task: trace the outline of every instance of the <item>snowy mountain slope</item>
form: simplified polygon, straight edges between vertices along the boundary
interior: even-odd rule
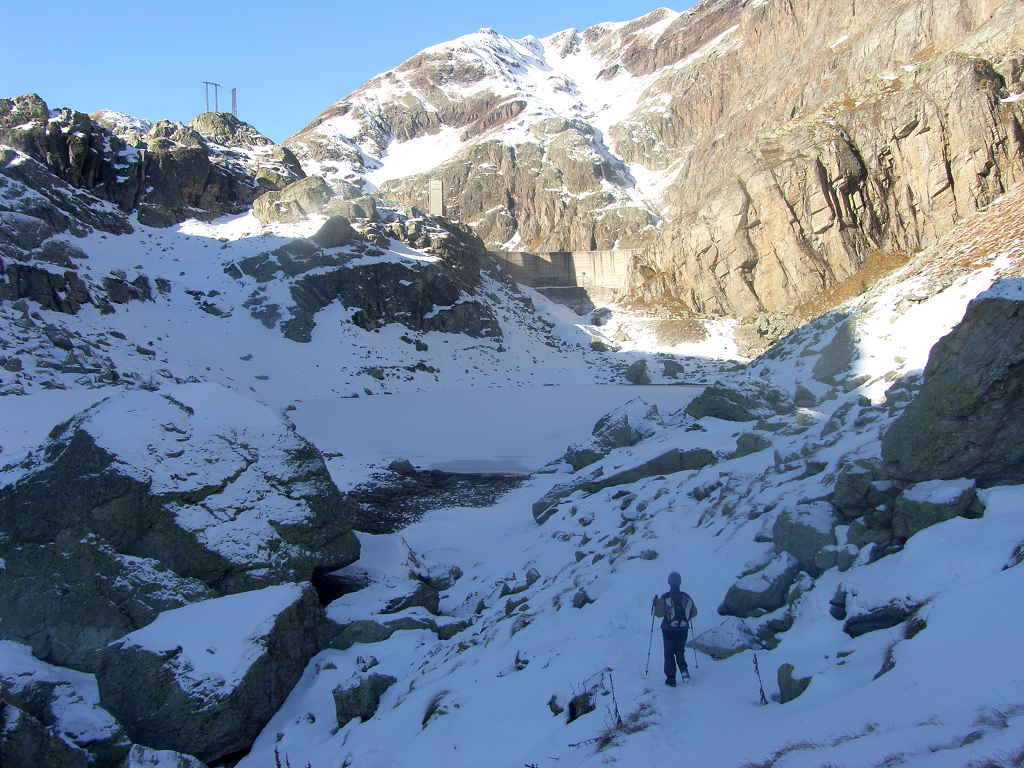
[[[1015,661],[1021,627],[1014,596],[1022,587],[1017,513],[1024,494],[1018,486],[981,491],[982,517],[959,517],[915,533],[902,547],[857,546],[843,571],[831,566],[797,578],[781,609],[743,619],[714,615],[736,580],[774,556],[772,522],[809,500],[831,498],[843,469],[879,455],[881,434],[902,409],[901,386],[913,392],[931,344],[957,323],[967,303],[997,279],[1023,274],[1020,190],[865,295],[794,334],[771,354],[725,382],[742,388],[744,380],[812,390],[815,403],[754,424],[667,414],[654,435],[574,474],[538,475],[493,508],[440,510],[397,535],[360,537],[366,557],[347,571],[370,581],[370,586],[334,601],[327,612],[339,624],[393,619],[379,614],[385,604],[457,565],[463,575],[441,586],[440,617],[416,607],[399,614],[424,628],[394,631],[384,641],[348,641],[318,656],[241,765],[264,765],[277,753],[294,764],[419,765],[428,757],[451,765],[668,765],[683,755],[705,766],[1019,765],[1023,753],[1024,684]],[[646,678],[650,594],[662,591],[669,570],[678,570],[700,608],[694,645],[725,660],[687,651],[694,680],[677,691],[662,686],[657,636]],[[719,461],[696,472],[652,476],[595,491],[576,490],[538,527],[525,508],[556,484],[634,467],[667,449],[712,448]],[[372,673],[394,677],[372,715],[338,726],[337,695]],[[826,384],[813,374],[847,317],[857,324],[856,348]],[[780,705],[777,669],[786,664],[810,685],[797,699]],[[897,621],[861,632],[851,626],[885,607],[911,606]],[[742,431],[759,433],[768,446],[742,456],[735,450]],[[569,700],[588,695],[595,710],[567,722]],[[765,690],[774,700],[762,707],[750,650],[755,648]],[[448,640],[438,636],[441,626],[470,624]],[[836,594],[845,594],[843,619],[835,619]],[[680,390],[675,406],[685,406],[694,395]]]
[[[98,293],[112,282],[134,288],[134,292],[107,302],[83,303],[75,313],[46,310],[33,303],[4,302],[1,308],[5,322],[3,389],[9,393],[29,393],[43,389],[95,386],[118,379],[142,383],[191,379],[215,380],[278,404],[313,395],[347,395],[418,387],[417,378],[431,386],[440,382],[487,386],[473,371],[485,363],[496,381],[530,381],[550,364],[552,377],[585,364],[581,355],[563,362],[557,348],[532,342],[547,338],[547,330],[521,301],[514,301],[509,287],[488,277],[487,294],[505,331],[500,339],[489,340],[435,332],[414,335],[427,348],[415,350],[409,329],[392,325],[371,333],[345,321],[350,312],[339,305],[323,311],[309,345],[296,344],[251,315],[244,306],[256,288],[273,291],[284,312],[292,302],[286,281],[262,284],[247,276],[232,277],[224,271],[250,257],[273,251],[297,236],[314,234],[323,222],[323,217],[290,227],[281,225],[269,235],[249,213],[205,224],[192,220],[175,229],[153,229],[134,223],[134,233],[114,238],[101,232],[57,237],[78,249],[75,263],[52,264],[42,259],[32,261],[36,270],[61,276],[70,268],[78,279]],[[363,262],[400,264],[408,267],[410,283],[417,280],[417,269],[439,259],[394,241]],[[406,371],[399,366],[422,361],[425,365],[460,357],[460,370]],[[316,375],[320,365],[331,366],[331,376]],[[383,368],[380,378],[366,373],[367,368]],[[530,371],[523,366],[523,356],[530,356]],[[353,269],[364,263],[348,258]]]
[[[662,8],[634,21],[599,25],[580,32],[570,29],[542,39],[528,37],[516,41],[487,28],[426,50],[389,72],[379,76],[325,112],[289,141],[309,173],[320,174],[337,186],[366,183],[422,205],[422,174],[440,166],[473,166],[459,178],[446,176],[445,182],[452,191],[481,182],[496,165],[499,176],[515,175],[520,167],[543,171],[543,181],[535,186],[526,179],[513,193],[522,212],[518,222],[488,219],[493,189],[484,193],[482,201],[455,191],[449,195],[449,214],[475,226],[487,240],[509,241],[519,231],[518,242],[535,243],[547,238],[555,249],[565,232],[543,233],[544,224],[531,222],[532,195],[547,199],[549,205],[568,207],[559,218],[563,229],[579,210],[582,217],[613,216],[594,236],[603,241],[634,238],[659,221],[660,200],[668,181],[653,154],[649,163],[626,166],[619,157],[609,130],[645,102],[646,88],[658,78],[655,72],[630,72],[648,49],[684,14]],[[721,50],[724,37],[712,40],[676,65],[680,67]],[[395,181],[417,175],[411,187],[396,186]],[[540,150],[536,160],[527,159],[535,146]],[[517,162],[514,150],[526,155]]]
[[[960,218],[990,203],[1022,178],[1014,128],[1022,119],[1013,94],[1019,91],[1020,5],[996,0],[841,3],[720,0],[700,3],[684,14],[662,8],[632,21],[564,31],[543,39],[510,39],[489,28],[425,50],[334,104],[287,142],[310,173],[324,174],[339,189],[365,184],[404,204],[426,209],[429,179],[444,182],[446,214],[469,225],[490,247],[542,251],[644,247],[625,292],[632,303],[744,318],[764,311],[785,312],[856,273],[875,251],[911,253],[934,242]]]

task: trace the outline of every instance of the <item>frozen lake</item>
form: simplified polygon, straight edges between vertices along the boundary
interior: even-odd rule
[[[684,407],[705,388],[701,386],[667,386],[591,385],[582,386],[423,392],[351,399],[323,399],[298,403],[298,410],[290,414],[300,432],[325,452],[342,454],[349,466],[384,463],[403,457],[419,467],[464,472],[531,472],[562,454],[568,444],[586,438],[601,415],[637,396],[669,413]]]
[[[462,472],[532,472],[563,453],[568,444],[588,437],[596,420],[612,409],[638,396],[667,413],[683,408],[702,390],[704,386],[585,385],[581,386],[435,391],[345,399],[341,398],[309,400],[297,404],[297,410],[288,413],[299,431],[325,453],[344,455],[328,462],[339,485],[365,477],[365,466],[384,464],[402,457],[423,468]],[[112,392],[101,390],[43,392],[26,396],[0,398],[0,447],[5,458],[43,442],[52,427]]]

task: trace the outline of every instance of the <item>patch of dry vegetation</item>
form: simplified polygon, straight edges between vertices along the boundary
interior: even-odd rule
[[[766,760],[759,762],[749,762],[744,764],[739,768],[774,768],[784,758],[790,754],[796,752],[814,750],[830,749],[846,743],[860,739],[876,731],[878,726],[872,722],[865,726],[864,730],[843,735],[825,743],[818,743],[806,740],[787,744],[773,752]],[[820,764],[820,768],[835,768],[835,764],[826,761]]]
[[[920,279],[937,292],[943,289],[950,281],[968,273],[991,265],[998,255],[1006,260],[998,277],[1024,276],[1024,185],[1018,185],[992,204],[973,215],[966,217],[928,249],[914,253],[895,251],[874,250],[868,253],[861,268],[854,274],[798,306],[793,312],[804,323],[832,310],[837,306],[865,292],[875,284],[902,268],[909,265],[902,279]]]
[[[914,256],[906,252],[873,249],[867,255],[860,269],[852,275],[799,305],[795,310],[795,314],[805,323],[830,311],[839,305],[866,292],[873,285],[907,264]]]

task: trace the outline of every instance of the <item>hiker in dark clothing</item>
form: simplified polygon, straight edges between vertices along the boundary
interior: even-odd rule
[[[690,620],[697,615],[696,605],[687,593],[680,590],[681,582],[681,575],[673,571],[668,578],[670,590],[662,595],[654,597],[653,608],[654,616],[663,618],[661,626],[664,646],[664,669],[666,677],[666,684],[674,687],[676,683],[676,671],[677,665],[684,680],[690,678],[685,658],[685,650]]]

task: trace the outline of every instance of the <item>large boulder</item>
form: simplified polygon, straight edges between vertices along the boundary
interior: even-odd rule
[[[655,457],[635,466],[627,468],[602,478],[585,483],[583,487],[590,494],[606,488],[634,482],[649,477],[673,474],[677,472],[697,470],[717,463],[717,458],[710,450],[701,448],[685,449],[673,448]]]
[[[380,699],[387,689],[397,681],[395,677],[388,675],[376,673],[372,673],[362,678],[356,683],[348,687],[338,686],[333,691],[338,725],[342,726],[357,717],[364,721],[373,717],[377,710]]]
[[[749,649],[760,649],[762,645],[757,636],[744,619],[733,616],[728,616],[716,626],[706,631],[689,641],[689,646],[708,655],[717,660],[725,659]]]
[[[973,478],[983,485],[1024,482],[1024,300],[1024,278],[1000,280],[970,303],[962,322],[934,345],[924,372],[924,382],[919,393],[884,435],[882,450],[886,471],[896,478],[909,481],[938,479]]]
[[[812,681],[812,676],[802,677],[793,677],[794,665],[787,663],[780,665],[777,671],[777,680],[779,691],[779,702],[784,704],[797,698],[805,691]]]
[[[668,475],[683,471],[694,471],[717,463],[717,457],[709,449],[697,448],[684,450],[677,448],[673,448],[648,460],[609,475],[589,480],[585,479],[557,485],[550,490],[532,506],[533,518],[540,524],[546,521],[555,507],[570,495],[581,490],[588,494],[592,494],[609,487],[632,483],[645,478],[661,475]]]
[[[888,500],[877,483],[885,481],[877,481],[880,471],[877,461],[860,460],[842,466],[836,478],[835,485],[830,500],[837,512],[845,519],[851,521],[864,514],[870,507]]]
[[[159,612],[204,598],[283,582],[309,579],[317,567],[335,569],[358,559],[358,543],[351,531],[348,511],[317,450],[270,410],[213,384],[175,386],[160,393],[131,391],[101,401],[54,429],[48,442],[18,462],[0,469],[0,554],[10,572],[25,578],[0,578],[0,638],[28,642],[37,654],[56,663],[92,669],[91,653],[119,635],[144,626]]]
[[[641,440],[654,434],[661,422],[658,406],[649,404],[641,398],[634,398],[601,417],[595,424],[592,431],[594,441],[603,449],[610,450],[634,445]]]
[[[754,432],[743,433],[738,436],[736,449],[730,454],[730,458],[740,458],[772,447],[772,442],[762,435]]]
[[[813,502],[799,505],[781,512],[776,519],[773,527],[772,540],[779,551],[786,552],[794,557],[802,569],[813,575],[817,575],[821,572],[816,562],[816,555],[825,547],[837,544],[834,532],[835,520],[832,505],[826,502]]]
[[[659,409],[640,398],[634,398],[601,417],[594,425],[591,438],[587,441],[569,446],[563,457],[576,471],[601,459],[612,450],[631,446],[654,434],[661,423]]]
[[[0,550],[6,566],[4,578],[0,580],[0,609],[5,619],[0,626],[0,635],[28,643],[38,657],[78,669],[91,670],[95,667],[97,651],[109,642],[153,620],[160,612],[214,596],[216,592],[198,579],[182,577],[151,558],[134,557],[117,553],[97,535],[60,530],[51,543],[0,543]]]
[[[332,248],[341,246],[351,241],[356,235],[348,219],[342,216],[331,216],[310,239],[322,248]]]
[[[90,757],[88,753],[66,740],[51,727],[47,726],[21,708],[0,700],[0,765],[16,768],[42,766],[49,768],[90,768]]]
[[[980,517],[983,512],[983,508],[977,496],[975,481],[967,479],[959,479],[948,481],[937,480],[918,483],[907,488],[896,498],[892,521],[893,534],[897,537],[905,540],[927,527],[959,516]]]
[[[740,388],[730,388],[719,385],[709,386],[685,408],[685,412],[694,418],[699,419],[708,417],[737,422],[753,421],[793,411],[792,398],[784,393],[758,382],[752,382]]]
[[[291,223],[299,221],[312,214],[322,213],[332,195],[332,191],[321,176],[310,176],[291,183],[279,191],[268,191],[254,201],[252,210],[257,219],[265,225],[273,223]]]
[[[829,343],[822,349],[813,368],[812,375],[816,380],[824,383],[833,384],[842,373],[848,371],[857,354],[857,347],[852,318],[840,323]]]
[[[351,199],[333,198],[326,206],[325,213],[330,216],[341,216],[347,219],[368,219],[372,221],[378,220],[378,215],[374,198],[368,195],[362,195]]]
[[[742,577],[729,589],[718,610],[720,614],[746,618],[762,615],[782,607],[786,602],[787,593],[800,571],[800,564],[793,556],[786,552],[782,552],[761,569]]]
[[[325,627],[324,613],[310,584],[288,584],[204,601],[161,614],[154,622],[112,643],[102,651],[97,677],[102,705],[120,719],[132,740],[152,747],[193,754],[206,762],[248,748],[299,679],[308,660],[320,650]]]
[[[634,362],[628,366],[624,374],[626,380],[633,384],[642,385],[649,385],[651,382],[648,371],[647,361],[643,358]]]
[[[0,704],[12,708],[6,713],[18,722],[20,758],[10,760],[2,745],[5,739],[0,737],[0,764],[14,766],[39,766],[60,765],[64,761],[72,765],[87,764],[97,768],[120,768],[131,746],[120,724],[100,706],[96,682],[92,675],[49,665],[34,658],[27,646],[9,642],[0,642]]]
[[[851,616],[844,622],[843,631],[851,637],[857,637],[863,634],[893,627],[913,616],[921,606],[907,600],[896,600],[889,603],[860,612]]]

